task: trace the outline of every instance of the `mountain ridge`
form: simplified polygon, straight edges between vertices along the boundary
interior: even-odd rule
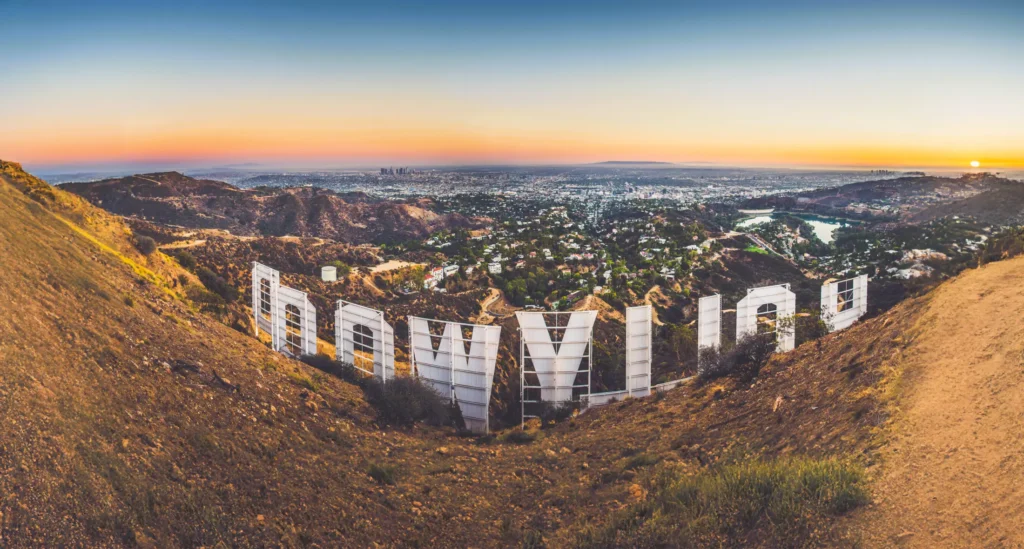
[[[304,236],[326,238],[349,243],[386,243],[423,238],[438,230],[461,227],[474,228],[486,223],[487,219],[470,219],[458,214],[438,214],[433,209],[433,202],[428,199],[409,201],[376,201],[361,193],[338,194],[327,189],[304,187],[242,189],[220,181],[191,178],[178,172],[157,172],[84,183],[64,183],[60,188],[81,196],[93,204],[119,215],[134,217],[162,224],[200,229],[220,229],[244,236]]]

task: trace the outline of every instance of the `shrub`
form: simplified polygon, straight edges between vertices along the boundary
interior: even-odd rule
[[[337,270],[337,275],[340,280],[348,276],[351,272],[351,267],[344,262],[339,260],[335,260],[328,263],[329,266],[334,266]]]
[[[647,467],[656,464],[658,460],[657,456],[645,453],[641,453],[631,457],[626,463],[623,468],[623,470],[634,470]]]
[[[237,290],[226,281],[223,277],[219,276],[207,267],[200,267],[196,274],[205,287],[223,298],[226,302],[232,302],[236,300],[238,296]]]
[[[710,380],[732,375],[743,381],[749,381],[755,378],[777,348],[777,342],[775,334],[752,334],[740,339],[735,346],[727,351],[723,351],[717,348],[707,347],[701,350],[698,365],[698,379],[705,382]]]
[[[363,386],[367,401],[378,411],[378,418],[382,423],[403,426],[408,426],[418,421],[437,426],[454,424],[450,400],[437,393],[434,389],[422,382],[418,378],[408,377],[397,377],[384,383],[375,378],[371,378]]]
[[[215,307],[222,306],[226,303],[222,297],[200,286],[192,284],[185,287],[185,293],[189,300],[200,305],[206,305]]]
[[[194,271],[197,266],[197,261],[193,255],[186,250],[182,250],[175,253],[175,258],[182,267],[190,271]]]
[[[556,422],[562,421],[571,417],[576,410],[576,404],[570,401],[556,403],[548,402],[539,402],[536,407],[538,417],[541,421],[543,427]]]
[[[817,340],[829,334],[832,327],[832,314],[823,314],[821,309],[804,309],[801,315],[780,319],[778,324],[779,330],[789,333],[795,333],[795,343],[798,347],[804,343]]]
[[[460,409],[453,403],[417,378],[401,377],[390,379],[385,383],[360,371],[350,364],[337,361],[324,354],[300,356],[301,361],[319,370],[361,387],[367,400],[378,411],[378,419],[384,424],[408,426],[418,421],[437,426],[449,424],[463,430],[464,424]]]
[[[504,443],[519,444],[529,444],[537,439],[537,434],[520,429],[514,429],[503,434],[499,440]]]
[[[396,476],[397,469],[395,466],[386,464],[380,465],[374,463],[369,466],[368,471],[368,475],[377,482],[382,485],[394,485]]]
[[[700,349],[698,355],[698,362],[697,375],[699,380],[706,381],[726,376],[730,373],[730,366],[726,360],[721,348],[717,346],[707,346]]]
[[[321,374],[315,374],[312,376],[308,376],[297,370],[296,371],[287,373],[288,377],[296,384],[312,392],[319,392],[325,379]]]
[[[146,256],[149,256],[157,250],[157,244],[153,238],[146,236],[139,236],[135,238],[134,243],[139,252]]]
[[[586,528],[575,538],[578,547],[658,547],[745,546],[752,539],[765,540],[767,546],[808,546],[824,518],[842,514],[868,501],[864,473],[860,468],[838,460],[791,459],[767,462],[759,461],[744,462],[705,469],[695,474],[687,474],[677,469],[663,469],[652,485],[650,497],[619,512],[604,526]]]
[[[324,354],[318,354],[316,355],[304,355],[300,357],[301,361],[321,371],[335,376],[345,381],[353,384],[362,386],[369,380],[368,376],[354,367],[352,364],[337,361]]]
[[[777,349],[777,342],[775,334],[759,334],[746,337],[740,340],[732,350],[735,374],[743,381],[749,381],[755,378]]]

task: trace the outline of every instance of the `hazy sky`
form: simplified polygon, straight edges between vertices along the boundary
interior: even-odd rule
[[[40,168],[143,162],[209,164],[244,162],[298,165],[349,165],[459,163],[559,163],[633,159],[749,165],[965,167],[973,159],[993,168],[1024,167],[1024,2],[671,2],[444,2],[291,2],[279,4],[252,2],[69,2],[0,0],[0,157]]]

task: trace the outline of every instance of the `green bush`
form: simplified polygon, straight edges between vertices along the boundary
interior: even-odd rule
[[[336,260],[328,263],[329,266],[334,266],[337,270],[337,275],[339,279],[343,279],[347,277],[351,272],[351,266],[340,260]]]
[[[192,284],[185,287],[185,295],[193,302],[202,305],[210,306],[216,308],[225,304],[224,298],[210,291],[203,287]]]
[[[649,497],[618,512],[606,525],[586,528],[576,536],[576,546],[590,548],[613,547],[710,547],[755,545],[776,547],[808,545],[825,518],[840,515],[868,501],[863,470],[859,467],[834,459],[788,459],[767,462],[754,461],[709,468],[692,475],[683,474],[677,469],[664,469],[654,480]]]
[[[379,484],[384,485],[394,485],[396,480],[397,467],[385,464],[381,465],[374,463],[369,466],[368,471],[368,475]]]
[[[176,253],[174,257],[182,267],[190,271],[194,271],[197,266],[197,261],[193,255],[186,250],[181,250]]]
[[[232,302],[236,300],[238,296],[237,289],[228,283],[223,277],[219,276],[207,267],[200,267],[196,273],[203,285],[209,290],[220,296],[227,302]]]
[[[153,238],[146,236],[139,236],[135,238],[135,245],[139,252],[146,256],[149,256],[157,250],[157,244]]]

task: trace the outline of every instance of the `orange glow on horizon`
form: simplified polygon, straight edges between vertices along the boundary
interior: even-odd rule
[[[626,159],[644,159],[675,162],[705,162],[726,165],[769,166],[904,167],[961,168],[976,161],[990,169],[1024,169],[1024,158],[1019,151],[998,151],[976,160],[952,149],[898,146],[791,144],[684,142],[675,143],[615,140],[593,135],[553,135],[549,132],[540,137],[513,134],[499,135],[462,130],[394,129],[369,128],[358,130],[309,129],[292,132],[259,130],[241,131],[220,129],[167,132],[154,135],[132,135],[126,132],[91,136],[65,135],[30,137],[5,147],[2,157],[28,164],[58,165],[163,160],[170,162],[224,162],[241,161],[292,162],[333,161],[350,164],[379,162],[386,159],[413,164],[456,163],[571,164]]]

